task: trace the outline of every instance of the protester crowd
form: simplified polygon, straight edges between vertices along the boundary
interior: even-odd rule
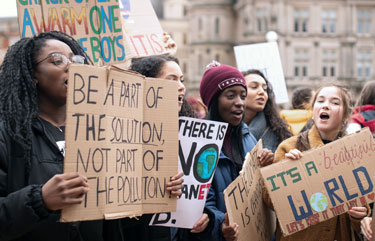
[[[200,240],[219,240],[236,241],[239,234],[238,223],[229,223],[223,193],[224,189],[238,176],[247,153],[262,139],[264,148],[257,157],[262,168],[287,158],[297,161],[303,156],[303,152],[329,143],[367,126],[375,134],[375,81],[368,82],[363,88],[352,114],[351,99],[347,89],[335,84],[329,84],[315,89],[298,89],[293,96],[293,110],[280,112],[275,100],[275,90],[267,78],[261,71],[253,69],[242,73],[234,67],[214,62],[208,65],[201,79],[200,99],[186,98],[183,73],[176,57],[164,55],[132,59],[130,69],[148,77],[167,79],[178,82],[178,96],[179,116],[184,116],[224,122],[228,124],[216,171],[208,194],[204,212],[191,230],[149,226],[150,215],[134,218],[63,223],[59,221],[62,208],[83,202],[84,194],[90,191],[87,178],[77,173],[63,173],[67,88],[69,63],[93,64],[82,48],[72,37],[60,32],[48,32],[29,38],[23,38],[10,47],[0,68],[0,240],[70,240],[74,241],[111,240],[116,241],[139,240],[171,241]],[[279,225],[273,235],[273,240],[307,241],[312,240],[342,241],[371,239],[371,210],[369,206],[351,207],[348,212],[283,238]],[[177,173],[166,186],[172,195],[180,196],[183,185],[182,173]],[[265,189],[263,195],[265,204],[272,210],[274,205]]]

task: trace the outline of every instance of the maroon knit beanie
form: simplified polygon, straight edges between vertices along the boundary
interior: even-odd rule
[[[247,85],[245,80],[241,72],[235,68],[231,66],[222,64],[223,65],[212,65],[210,64],[204,74],[201,81],[200,86],[200,94],[201,98],[205,105],[209,108],[213,97],[218,93],[231,86],[236,85],[240,85],[244,87],[247,93]]]

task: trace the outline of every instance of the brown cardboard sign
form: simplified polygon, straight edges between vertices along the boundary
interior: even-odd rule
[[[19,29],[21,37],[29,37],[43,32],[47,32],[55,30],[64,32],[77,40],[86,52],[95,63],[100,61],[106,65],[125,62],[125,60],[135,56],[145,56],[166,53],[163,42],[162,29],[149,0],[50,0],[18,0],[17,2]]]
[[[120,0],[119,2],[121,17],[122,16],[124,37],[126,44],[125,43],[126,58],[163,54],[169,52],[164,48],[163,35],[163,31],[152,6],[150,0]]]
[[[374,202],[375,197],[374,188],[374,181],[375,166],[373,162],[375,155],[375,143],[373,137],[368,129],[364,129],[358,133],[348,136],[325,145],[321,147],[303,153],[303,157],[299,160],[284,160],[261,169],[262,176],[279,220],[281,228],[285,236],[289,235],[309,227],[310,226],[329,219],[346,212],[353,206],[362,206],[369,203]]]
[[[260,173],[260,166],[257,157],[262,149],[262,141],[260,140],[253,150],[247,154],[244,164],[239,176],[224,190],[224,198],[230,224],[237,223],[239,227],[239,235],[238,240],[241,241],[249,240],[249,237],[254,240],[265,241],[271,240],[275,227],[275,217],[273,211],[267,208],[262,199],[262,190],[264,185]]]
[[[102,219],[108,219],[138,216],[146,213],[167,212],[176,211],[176,200],[166,189],[166,184],[172,176],[177,173],[178,161],[178,108],[177,103],[178,87],[176,82],[160,79],[149,79],[137,74],[112,67],[107,68],[82,65],[71,65],[69,71],[66,130],[66,152],[64,164],[64,172],[77,172],[87,177],[90,190],[86,195],[83,203],[63,209],[62,214],[62,221],[72,221]]]

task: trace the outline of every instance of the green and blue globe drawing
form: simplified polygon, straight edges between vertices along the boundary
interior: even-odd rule
[[[196,156],[194,166],[194,175],[197,180],[203,183],[209,181],[213,174],[217,164],[219,152],[217,146],[212,144],[209,144],[202,148]]]
[[[314,211],[321,212],[325,210],[328,206],[328,200],[326,196],[322,193],[318,192],[312,195],[310,199],[310,204]]]

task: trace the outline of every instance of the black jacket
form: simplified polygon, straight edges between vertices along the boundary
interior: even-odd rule
[[[79,241],[88,240],[92,241],[115,240],[121,240],[122,232],[118,222],[112,221],[105,224],[102,220],[86,222],[62,223],[58,221],[60,217],[59,212],[51,212],[46,209],[41,197],[41,191],[42,185],[55,175],[63,172],[63,162],[64,158],[57,146],[52,136],[46,130],[39,118],[34,121],[32,128],[32,154],[28,165],[24,157],[25,150],[18,145],[8,134],[4,126],[4,122],[0,122],[0,241],[11,240],[44,241]]]

